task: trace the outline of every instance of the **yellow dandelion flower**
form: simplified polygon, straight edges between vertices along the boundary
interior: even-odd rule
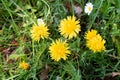
[[[85,38],[89,40],[97,35],[97,31],[92,29],[92,30],[87,32]]]
[[[42,23],[38,25],[33,25],[33,26],[31,30],[31,36],[33,40],[38,41],[41,39],[48,38],[49,34],[48,30],[50,30],[46,27],[48,26],[44,26],[46,25]]]
[[[66,42],[65,40],[63,43],[63,41],[59,39],[59,40],[54,41],[56,42],[52,42],[50,47],[49,48],[50,55],[53,60],[58,61],[62,58],[62,59],[66,60],[68,55],[71,54],[67,43]]]
[[[23,61],[24,62],[19,63],[19,68],[21,68],[25,70],[26,70],[31,66],[29,64]]]
[[[95,52],[100,52],[105,50],[105,45],[104,47],[105,41],[106,40],[102,39],[102,38],[99,33],[98,35],[96,30],[90,30],[92,31],[88,31],[86,34],[86,37],[85,37],[87,40],[86,46],[91,50]]]
[[[104,40],[99,36],[97,34],[97,36],[89,40],[87,40],[87,47],[95,52],[99,52],[103,50],[105,50],[105,45],[104,47],[105,41],[106,40]]]
[[[81,27],[79,23],[80,23],[79,20],[76,20],[76,17],[72,16],[73,17],[69,16],[68,15],[67,19],[65,19],[61,20],[59,28],[61,35],[62,35],[66,38],[70,39],[74,37],[77,37],[77,34],[80,33],[78,32],[82,30],[80,29]]]

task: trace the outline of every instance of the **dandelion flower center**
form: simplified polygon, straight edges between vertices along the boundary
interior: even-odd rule
[[[77,37],[77,34],[80,32],[78,31],[82,31],[80,29],[80,25],[78,20],[76,20],[76,18],[74,16],[70,17],[72,16],[68,16],[67,19],[65,19],[61,20],[59,28],[61,35],[62,35],[66,38],[70,39],[74,37]]]
[[[31,36],[33,40],[38,41],[41,39],[48,38],[49,32],[48,33],[49,28],[48,30],[47,26],[44,26],[46,25],[42,23],[38,25],[33,25],[32,29],[31,30]]]
[[[52,42],[50,47],[49,48],[50,55],[53,60],[58,61],[62,58],[62,59],[66,60],[68,55],[69,53],[70,55],[70,50],[69,52],[68,48],[69,50],[68,45],[65,41],[63,43],[63,41],[59,39],[59,40],[54,41],[56,42]]]
[[[19,67],[25,70],[27,70],[28,69],[30,65],[27,63],[23,61],[24,62],[19,63]]]

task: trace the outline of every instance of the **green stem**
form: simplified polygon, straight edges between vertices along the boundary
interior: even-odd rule
[[[93,19],[88,28],[88,29],[92,29],[91,28],[98,14],[103,2],[103,0],[101,0],[100,6],[99,7]]]
[[[34,41],[32,39],[32,47],[33,59],[34,57]]]
[[[72,15],[75,15],[74,10],[74,4],[73,0],[71,0],[72,10]]]

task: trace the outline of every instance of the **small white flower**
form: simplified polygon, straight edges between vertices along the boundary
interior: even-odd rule
[[[45,24],[43,20],[44,19],[38,18],[37,23],[39,24],[37,25]]]
[[[93,4],[89,2],[89,3],[86,4],[85,8],[84,12],[85,10],[85,14],[86,12],[89,16],[93,9]]]

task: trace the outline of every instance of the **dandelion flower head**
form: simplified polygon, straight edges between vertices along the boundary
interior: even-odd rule
[[[59,39],[57,40],[52,42],[49,48],[49,50],[51,58],[52,59],[56,61],[58,61],[62,58],[64,60],[66,60],[68,55],[71,54],[67,43],[65,42],[67,41],[63,41]]]
[[[91,50],[94,52],[100,52],[105,50],[105,45],[104,47],[105,41],[106,40],[102,39],[102,38],[99,33],[98,35],[96,30],[92,30],[87,32],[85,37],[86,39],[86,46]]]
[[[27,70],[28,69],[30,65],[27,63],[23,61],[24,62],[19,63],[19,68],[21,68],[25,70]]]
[[[49,34],[48,30],[49,30],[46,25],[45,23],[40,20],[37,21],[41,22],[37,25],[35,23],[32,27],[31,32],[31,36],[34,41],[39,41],[41,39],[48,38]]]
[[[77,37],[77,34],[80,33],[78,32],[82,30],[80,29],[81,27],[79,23],[80,23],[78,19],[77,21],[75,16],[68,16],[67,19],[65,19],[61,20],[59,28],[60,34],[64,36],[66,38],[70,39],[74,37]]]
[[[89,40],[93,38],[94,37],[96,37],[97,33],[97,31],[92,29],[92,30],[87,32],[85,37],[86,37],[87,40]]]
[[[93,9],[93,4],[89,2],[89,3],[86,4],[85,8],[84,12],[85,10],[85,14],[86,12],[89,16]]]

